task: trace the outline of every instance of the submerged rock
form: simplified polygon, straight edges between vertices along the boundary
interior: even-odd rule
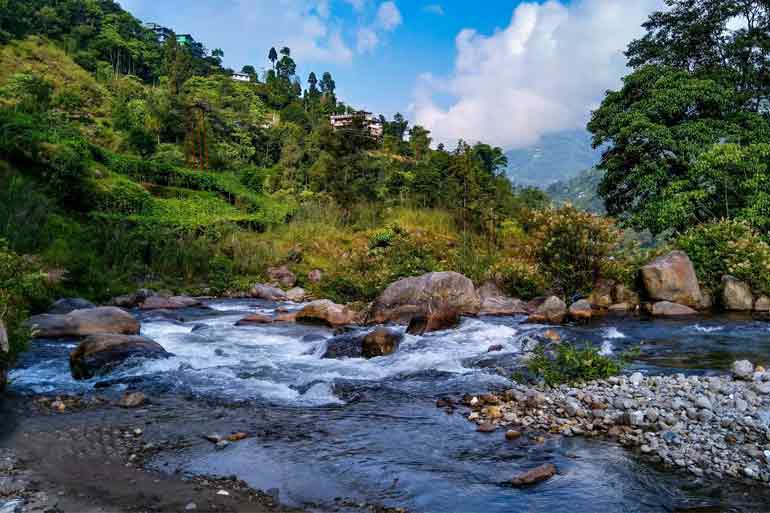
[[[62,315],[70,313],[75,310],[96,308],[96,305],[82,298],[63,298],[54,302],[48,312],[49,314]]]
[[[593,312],[591,303],[588,300],[582,299],[573,303],[569,308],[569,314],[572,319],[576,321],[588,321],[592,318]]]
[[[357,317],[357,313],[346,306],[337,304],[329,300],[318,300],[306,304],[296,315],[297,322],[321,323],[333,327],[349,325],[355,323]]]
[[[681,251],[673,251],[668,254],[658,258],[642,268],[641,273],[645,288],[650,298],[657,301],[666,301],[694,307],[698,306],[702,300],[700,287],[695,272],[694,267],[687,254]]]
[[[446,310],[435,311],[425,315],[418,315],[412,318],[409,323],[407,329],[407,333],[411,335],[421,336],[427,333],[455,328],[460,324],[460,315],[454,310],[444,309]]]
[[[556,474],[556,468],[553,464],[547,463],[530,470],[522,473],[514,477],[511,482],[513,486],[521,486],[532,485],[549,479]]]
[[[89,379],[94,376],[105,372],[131,358],[167,358],[172,355],[157,343],[147,338],[133,335],[100,334],[90,336],[84,339],[70,355],[70,366],[73,377],[78,380]]]
[[[140,323],[129,313],[122,309],[115,307],[99,307],[90,309],[76,310],[68,314],[61,315],[45,314],[31,317],[25,323],[30,329],[34,338],[51,338],[82,337],[91,335],[108,333],[130,335],[138,334],[140,329]]]
[[[289,300],[285,292],[279,288],[268,285],[260,284],[255,284],[250,291],[252,297],[269,301],[274,301],[278,302]]]
[[[496,316],[506,316],[511,315],[526,314],[526,305],[522,300],[506,296],[502,292],[495,283],[490,281],[485,283],[477,290],[480,298],[480,306],[479,315]]]
[[[110,302],[110,305],[125,308],[134,308],[156,294],[153,290],[147,289],[138,289],[135,293],[131,294],[114,297]]]
[[[139,306],[143,310],[158,310],[162,309],[167,310],[173,310],[185,308],[199,307],[202,304],[200,300],[185,296],[163,296],[157,295],[148,298]]]
[[[235,326],[244,326],[264,324],[269,324],[273,322],[273,318],[269,315],[258,313],[254,313],[256,314],[251,314],[243,318],[236,322]]]
[[[398,348],[403,336],[402,334],[394,330],[386,328],[379,328],[365,335],[362,341],[362,353],[365,358],[371,358],[388,355],[394,353]]]
[[[416,316],[429,316],[432,312],[443,311],[452,311],[460,315],[475,315],[479,312],[481,304],[480,298],[472,281],[459,273],[451,272],[434,272],[417,277],[404,278],[389,285],[381,295],[373,303],[370,314],[370,321],[377,323],[395,322],[406,323]]]
[[[362,338],[360,334],[342,334],[327,340],[325,350],[322,358],[327,359],[354,358],[361,358],[363,354]]]
[[[563,300],[555,296],[552,296],[545,299],[534,311],[529,317],[527,322],[534,323],[544,323],[561,324],[563,321],[567,313],[567,307]]]
[[[121,398],[118,402],[117,405],[123,408],[136,408],[145,404],[147,399],[144,393],[140,392],[126,392]]]
[[[667,301],[661,301],[652,305],[651,310],[651,315],[656,316],[666,317],[681,316],[696,315],[697,311],[687,306]]]
[[[723,293],[722,301],[724,306],[727,310],[738,311],[749,311],[753,309],[754,305],[754,300],[751,288],[747,283],[743,282],[732,276],[726,275],[722,277]]]

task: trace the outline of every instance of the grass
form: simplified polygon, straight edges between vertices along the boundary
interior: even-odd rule
[[[627,351],[615,358],[601,354],[598,348],[587,343],[581,344],[562,343],[557,346],[554,354],[549,354],[543,346],[538,347],[528,365],[530,372],[542,378],[549,385],[553,386],[565,383],[571,383],[605,379],[619,374],[628,363],[638,355],[638,350]]]

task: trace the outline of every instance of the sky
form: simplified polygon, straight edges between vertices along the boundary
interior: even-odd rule
[[[460,138],[470,142],[484,141],[510,150],[534,145],[543,135],[583,127],[606,90],[618,88],[626,71],[623,51],[629,42],[642,34],[641,25],[652,11],[662,8],[663,0],[527,0],[198,0],[119,0],[123,6],[141,20],[159,23],[179,33],[190,33],[209,49],[220,48],[225,52],[225,65],[237,70],[249,63],[258,69],[269,67],[267,56],[270,47],[290,47],[303,81],[311,70],[319,76],[329,70],[336,80],[338,97],[347,104],[390,117],[399,111],[412,122],[430,128],[435,141],[453,145]]]

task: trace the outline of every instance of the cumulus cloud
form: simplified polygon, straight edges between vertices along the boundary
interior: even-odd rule
[[[379,43],[379,38],[376,32],[370,28],[362,27],[357,32],[357,37],[356,35],[357,43],[356,48],[359,53],[365,53],[373,51]]]
[[[544,134],[584,126],[592,109],[597,106],[606,90],[619,86],[621,76],[627,71],[623,52],[629,42],[642,34],[641,24],[652,11],[662,7],[662,0],[575,0],[568,5],[554,0],[543,3],[523,3],[516,8],[507,27],[488,36],[471,29],[462,30],[456,38],[456,59],[453,73],[448,77],[438,77],[428,74],[419,77],[411,110],[415,122],[430,129],[436,141],[452,144],[461,138],[471,141],[481,140],[508,148],[524,147],[533,144]],[[436,100],[438,94],[454,98],[447,106],[439,105]]]
[[[443,8],[441,4],[429,4],[425,6],[424,5],[423,10],[425,12],[442,16],[445,14]]]
[[[392,31],[402,23],[402,16],[394,1],[386,1],[379,6],[376,17],[376,25],[386,31]]]

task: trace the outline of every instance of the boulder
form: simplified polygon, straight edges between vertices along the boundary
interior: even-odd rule
[[[709,291],[703,290],[701,292],[701,300],[697,306],[697,310],[710,310],[714,305],[714,300],[712,295]]]
[[[197,299],[185,296],[165,296],[158,295],[149,297],[142,302],[140,306],[141,310],[157,310],[161,309],[170,310],[195,307],[201,306],[202,302]]]
[[[125,308],[133,308],[144,302],[150,297],[155,296],[155,292],[149,289],[138,289],[135,293],[121,296],[113,297],[109,305]]]
[[[611,313],[621,313],[628,312],[634,309],[635,305],[628,303],[617,303],[612,305],[607,309]]]
[[[308,281],[315,284],[320,283],[323,277],[323,272],[319,269],[314,269],[308,273]]]
[[[498,316],[502,316],[522,314],[526,314],[526,306],[524,302],[519,299],[505,296],[499,288],[492,282],[487,282],[478,289],[478,293],[480,298],[480,306],[479,315]]]
[[[73,377],[78,380],[89,379],[95,375],[104,373],[131,358],[166,358],[171,356],[163,347],[151,340],[142,336],[109,334],[98,334],[86,337],[70,355],[70,366]]]
[[[754,299],[751,288],[748,284],[739,280],[732,276],[726,275],[722,277],[723,293],[723,305],[727,310],[738,311],[749,311],[753,309],[754,305]]]
[[[136,391],[138,392],[126,392],[117,403],[118,406],[124,408],[136,408],[145,404],[147,399],[144,393]]]
[[[732,374],[735,379],[744,380],[751,380],[753,377],[755,368],[751,362],[747,360],[742,360],[733,362],[731,369]]]
[[[395,322],[407,323],[415,316],[428,316],[432,312],[451,311],[461,315],[469,314],[474,315],[480,311],[480,299],[472,281],[463,275],[453,272],[434,272],[417,277],[404,278],[393,283],[374,301],[370,313],[370,320],[375,323]]]
[[[386,328],[379,328],[367,334],[363,339],[362,344],[362,353],[365,358],[372,358],[391,354],[397,350],[403,337],[402,334],[394,330]]]
[[[528,471],[524,472],[513,478],[511,482],[513,486],[521,486],[532,485],[549,479],[556,474],[556,468],[553,464],[547,463],[549,464],[544,464]]]
[[[443,310],[434,311],[427,314],[414,316],[410,321],[407,328],[407,333],[411,335],[420,336],[430,332],[438,331],[455,328],[460,324],[460,316],[457,311],[449,309],[441,309]]]
[[[754,310],[760,312],[770,312],[770,297],[764,295],[757,298],[754,304]]]
[[[318,300],[306,304],[296,315],[297,322],[319,323],[334,327],[354,324],[357,316],[356,312],[343,305],[336,304],[329,300]]]
[[[361,358],[363,355],[363,348],[362,339],[359,334],[349,333],[340,335],[327,340],[326,344],[326,348],[322,357],[326,359],[355,358]]]
[[[274,283],[277,283],[283,287],[288,288],[294,287],[297,281],[296,275],[290,271],[286,265],[284,265],[277,267],[272,267],[267,269],[267,275],[270,281]]]
[[[563,300],[555,296],[547,297],[543,303],[539,305],[529,317],[527,322],[534,323],[547,323],[558,324],[562,323],[567,313],[567,306]]]
[[[273,318],[269,315],[258,313],[254,313],[256,314],[251,314],[243,318],[236,322],[235,326],[245,326],[265,324],[269,324],[273,322]]]
[[[95,308],[97,306],[90,302],[81,298],[62,298],[53,303],[48,312],[50,314],[60,315],[67,314],[75,310]]]
[[[288,297],[284,291],[276,287],[262,284],[255,284],[250,291],[252,297],[269,301],[274,301],[278,302],[283,301],[287,301]]]
[[[641,273],[645,289],[650,298],[657,301],[667,301],[692,307],[696,307],[701,301],[701,291],[693,265],[686,253],[679,251],[673,251],[665,255],[657,258],[642,268]]]
[[[639,295],[631,289],[625,285],[621,284],[617,284],[614,288],[612,293],[613,303],[614,304],[626,303],[632,305],[638,305],[640,301],[639,299]]]
[[[297,312],[285,312],[281,313],[274,318],[274,322],[284,322],[291,323],[296,322],[297,318]]]
[[[613,297],[613,292],[616,284],[613,280],[599,279],[595,285],[593,290],[587,299],[588,302],[594,307],[602,309],[607,308],[614,302]]]
[[[30,328],[33,338],[51,338],[84,337],[92,335],[108,333],[130,335],[138,334],[140,329],[140,323],[129,313],[122,309],[115,307],[96,307],[98,308],[78,310],[62,315],[44,314],[32,317],[26,321],[26,326]]]
[[[588,321],[592,318],[593,312],[591,303],[587,299],[582,299],[573,303],[569,308],[569,314],[572,319],[578,321]]]
[[[306,297],[306,293],[305,289],[299,287],[295,287],[287,291],[286,295],[289,300],[293,302],[300,302],[304,301]]]
[[[697,314],[697,311],[685,305],[680,304],[667,301],[662,301],[653,304],[651,308],[651,314],[654,316],[667,317],[684,316]]]

